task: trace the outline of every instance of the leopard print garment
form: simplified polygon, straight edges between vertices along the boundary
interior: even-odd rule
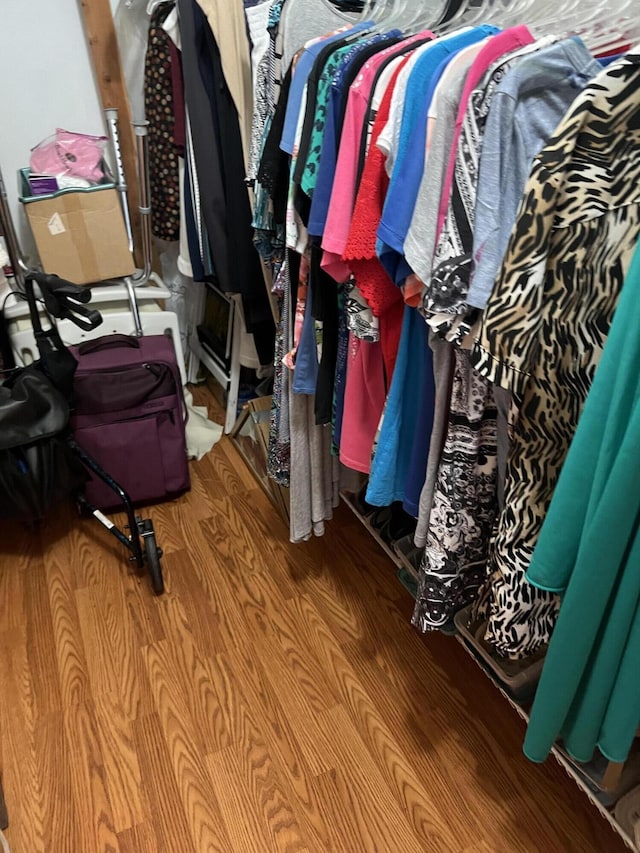
[[[577,98],[547,147],[536,157],[499,278],[483,317],[471,357],[474,364],[488,379],[512,391],[520,403],[518,418],[512,424],[512,439],[505,486],[505,504],[499,518],[489,566],[489,579],[478,607],[479,615],[489,616],[488,638],[502,654],[518,658],[534,652],[548,641],[557,614],[557,598],[528,585],[524,577],[561,468],[605,344],[617,299],[640,232],[640,50],[636,48],[593,80]]]

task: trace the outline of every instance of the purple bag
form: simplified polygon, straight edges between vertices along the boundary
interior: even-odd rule
[[[185,435],[186,409],[172,339],[161,335],[136,338],[123,335],[109,335],[69,348],[78,362],[74,384],[75,404],[70,423],[75,439],[129,494],[135,504],[148,504],[174,497],[189,489],[190,483]],[[86,487],[86,498],[99,509],[112,510],[120,507],[113,491],[93,476]]]

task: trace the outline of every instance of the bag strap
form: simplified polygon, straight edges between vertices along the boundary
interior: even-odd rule
[[[0,367],[5,371],[15,369],[16,365],[6,321],[4,311],[0,310],[0,356],[1,362]]]
[[[139,349],[140,345],[139,340],[134,337],[121,334],[114,334],[87,341],[80,344],[77,351],[79,355],[84,355],[114,349],[124,348]]]

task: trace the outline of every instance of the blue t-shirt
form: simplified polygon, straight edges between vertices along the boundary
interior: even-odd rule
[[[434,418],[436,389],[434,373],[433,352],[429,345],[427,324],[423,323],[424,341],[419,344],[422,348],[423,368],[423,385],[414,391],[418,397],[418,414],[414,429],[410,463],[407,470],[403,508],[407,513],[415,517],[419,516],[420,499],[426,478],[426,473]],[[415,359],[420,357],[416,350]]]
[[[500,31],[497,27],[483,25],[449,38],[437,41],[419,57],[408,79],[405,95],[397,154],[377,234],[377,255],[390,276],[397,284],[401,284],[411,271],[403,256],[403,244],[411,222],[424,164],[428,112],[438,83],[448,64],[459,51]]]
[[[466,299],[468,305],[483,309],[489,300],[502,263],[535,155],[545,146],[578,94],[600,70],[599,64],[580,39],[568,38],[524,58],[502,80],[494,93],[487,121],[479,167],[473,241],[473,272]]]
[[[311,275],[309,275],[305,313],[296,356],[295,365],[292,381],[292,390],[294,394],[314,395],[316,391],[319,365],[315,323],[312,313],[313,285]]]
[[[329,112],[333,117],[329,125],[329,115],[325,130],[324,139],[329,141],[327,145],[328,156],[332,158],[331,184],[327,198],[327,210],[330,197],[339,143],[338,132],[335,126],[343,94],[344,81],[351,63],[355,61],[361,53],[372,45],[383,44],[400,34],[398,30],[361,40],[346,54],[332,80],[330,91]],[[309,394],[315,393],[318,373],[316,330],[311,309],[311,291],[312,285],[310,276],[309,285],[309,292],[297,356],[292,388],[294,393]],[[312,231],[308,229],[310,235],[314,236]],[[317,184],[314,199],[318,190]]]
[[[366,495],[367,502],[375,506],[387,506],[396,501],[404,501],[407,481],[413,453],[414,436],[420,408],[420,394],[416,391],[425,387],[426,360],[415,355],[428,349],[426,341],[424,320],[415,309],[406,306],[396,363],[386,404]]]

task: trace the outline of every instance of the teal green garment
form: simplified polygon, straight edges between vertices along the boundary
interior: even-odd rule
[[[353,49],[353,44],[347,44],[335,50],[328,59],[321,74],[318,85],[316,100],[316,109],[306,162],[300,184],[305,193],[311,197],[316,184],[321,149],[329,102],[331,82],[342,60]]]
[[[579,761],[590,761],[597,746],[610,761],[625,762],[640,722],[640,250],[638,246],[625,281],[604,351],[545,520],[527,575],[530,584],[561,594],[562,601],[557,624],[552,636],[532,711],[524,746],[525,754],[534,761],[544,761],[556,738],[561,738],[567,751]]]

